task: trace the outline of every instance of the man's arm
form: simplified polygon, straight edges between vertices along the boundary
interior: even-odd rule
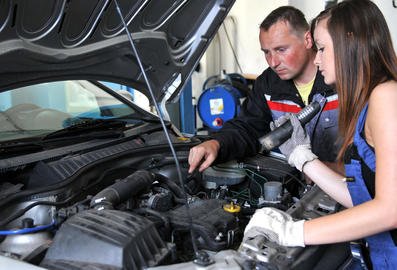
[[[258,138],[270,131],[269,125],[272,120],[271,114],[264,96],[264,80],[260,76],[255,83],[255,87],[249,94],[243,104],[239,114],[236,118],[227,121],[221,130],[212,134],[213,139],[196,146],[191,149],[189,155],[190,173],[199,167],[199,172],[210,166],[215,161],[222,162],[250,155],[253,155],[259,151],[259,146]]]
[[[270,131],[270,123],[273,119],[271,113],[264,95],[267,88],[265,77],[265,73],[258,77],[255,83],[254,89],[250,91],[242,106],[238,116],[226,122],[222,129],[218,132],[213,134],[213,138],[219,142],[221,147],[216,161],[222,162],[255,154],[260,150],[259,138]]]

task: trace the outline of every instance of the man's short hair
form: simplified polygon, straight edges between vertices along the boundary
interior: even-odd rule
[[[271,26],[280,21],[288,22],[292,30],[296,31],[296,34],[303,33],[309,30],[309,25],[303,13],[298,9],[294,7],[290,6],[281,6],[270,13],[263,21],[259,27],[265,31],[269,31],[268,30]]]

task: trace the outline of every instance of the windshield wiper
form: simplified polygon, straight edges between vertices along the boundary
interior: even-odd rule
[[[0,146],[0,157],[9,157],[10,154],[22,154],[35,152],[40,151],[44,149],[44,146],[39,142],[29,142],[22,141],[18,142],[11,142],[1,143]]]
[[[128,123],[126,121],[118,119],[97,119],[85,118],[81,118],[75,121],[69,126],[65,128],[48,134],[42,138],[43,141],[63,137],[71,137],[79,135],[79,136],[84,135],[84,137],[88,136],[89,137],[93,135],[92,133],[100,132],[94,137],[104,137],[121,136],[124,129]]]

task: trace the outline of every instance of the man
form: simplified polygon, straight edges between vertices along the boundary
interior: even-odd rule
[[[227,122],[219,132],[213,134],[213,138],[192,148],[189,154],[189,174],[197,168],[202,171],[211,165],[214,161],[221,162],[256,154],[260,149],[259,138],[270,131],[269,123],[286,113],[296,113],[313,100],[319,101],[323,110],[306,125],[306,130],[310,136],[313,152],[323,161],[333,162],[337,154],[337,108],[338,100],[335,91],[329,86],[325,84],[322,76],[313,62],[316,52],[309,26],[302,12],[292,6],[284,6],[276,9],[269,14],[260,25],[259,41],[269,67],[257,78],[254,88],[245,101],[241,109],[239,116]]]

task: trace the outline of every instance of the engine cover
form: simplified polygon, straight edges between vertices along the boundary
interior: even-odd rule
[[[106,266],[106,269],[140,269],[156,265],[162,261],[170,254],[171,244],[165,244],[159,235],[153,223],[146,218],[130,213],[113,210],[89,210],[75,215],[64,223],[56,235],[53,243],[49,249],[41,265],[50,269],[84,269],[89,264],[103,267]]]
[[[223,209],[223,205],[225,202],[219,200],[212,199],[208,200],[198,200],[189,205],[189,210],[184,206],[169,212],[168,215],[171,223],[175,229],[185,230],[189,230],[191,225],[197,236],[201,237],[201,242],[199,242],[200,248],[216,251],[230,247],[235,240],[235,234],[239,232],[237,218],[232,214],[227,212]],[[187,210],[189,211],[192,219],[192,224],[190,224]]]

